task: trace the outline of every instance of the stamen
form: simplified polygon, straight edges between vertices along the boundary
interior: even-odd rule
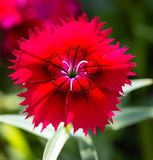
[[[67,74],[67,72],[63,70],[61,70],[61,73]]]
[[[73,87],[73,82],[74,78],[72,78],[70,82],[70,91],[72,91]]]
[[[70,63],[68,71],[69,75],[70,73],[73,69],[72,68],[72,64]]]
[[[70,66],[66,61],[62,61],[63,63],[67,65],[68,68],[70,68]]]
[[[84,63],[88,63],[88,61],[83,60],[79,62],[76,68],[76,72],[78,72],[78,70],[81,64]]]

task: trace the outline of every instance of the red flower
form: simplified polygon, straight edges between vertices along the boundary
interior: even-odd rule
[[[20,24],[22,19],[20,13],[16,10],[15,6],[16,4],[15,0],[0,0],[0,26],[3,28],[8,29],[14,26],[15,25],[16,25]]]
[[[4,0],[0,0],[0,27],[7,30],[26,22],[30,22],[32,21],[35,25],[36,23],[40,26],[42,26],[42,23],[48,25],[59,23],[59,18],[64,18],[70,14],[71,13],[72,13],[77,17],[82,13],[81,9],[81,5],[78,0],[32,0],[34,1],[28,0]]]
[[[122,86],[126,83],[130,84],[130,82],[127,78],[127,76],[135,74],[130,71],[130,68],[135,66],[135,64],[128,61],[134,57],[130,54],[125,56],[124,53],[127,49],[126,47],[119,49],[119,42],[115,45],[109,45],[114,40],[106,38],[111,31],[111,29],[101,31],[102,26],[106,23],[98,23],[99,19],[97,16],[89,23],[86,14],[85,14],[76,21],[72,15],[67,21],[62,21],[63,26],[54,27],[50,30],[44,29],[41,32],[37,27],[34,32],[29,31],[29,41],[22,38],[19,42],[20,50],[14,52],[17,58],[14,62],[15,66],[11,67],[16,70],[11,76],[13,80],[17,78],[16,84],[22,83],[21,87],[27,88],[27,91],[18,95],[26,98],[20,105],[29,105],[24,112],[28,112],[27,117],[34,115],[33,123],[37,126],[41,123],[43,123],[42,131],[50,122],[54,126],[56,130],[60,122],[64,122],[67,125],[72,122],[74,128],[74,132],[81,127],[86,135],[91,127],[95,134],[98,126],[103,132],[106,124],[109,124],[108,119],[112,120],[112,116],[116,115],[112,111],[121,110],[116,107],[116,104],[120,101],[116,98],[120,96],[119,92],[122,91]]]

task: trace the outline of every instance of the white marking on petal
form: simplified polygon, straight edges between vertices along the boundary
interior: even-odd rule
[[[72,91],[73,87],[73,82],[74,78],[72,78],[70,82],[70,91]]]
[[[62,73],[67,74],[67,72],[63,70],[61,70]]]
[[[88,61],[83,60],[79,62],[76,68],[76,72],[78,72],[78,70],[81,64],[84,63],[88,63]]]

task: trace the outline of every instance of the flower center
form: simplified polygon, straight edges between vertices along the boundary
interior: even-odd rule
[[[69,77],[71,78],[75,78],[77,74],[76,70],[74,70],[72,69],[68,74]]]
[[[67,67],[67,72],[66,73],[68,77],[72,79],[73,78],[75,78],[79,73],[80,75],[79,70],[81,65],[82,67],[82,64],[87,63],[89,62],[87,61],[84,60],[80,61],[77,65],[73,66],[72,64],[65,61],[63,61],[64,65],[65,63]]]

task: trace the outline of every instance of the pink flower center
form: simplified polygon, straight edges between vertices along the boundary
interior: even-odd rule
[[[71,62],[69,63],[65,61],[63,61],[63,64],[65,64],[67,68],[67,70],[65,71],[62,70],[62,74],[63,73],[71,79],[70,82],[70,91],[74,90],[73,89],[73,82],[75,77],[79,75],[86,74],[86,73],[81,71],[80,68],[81,66],[89,62],[87,61],[84,60],[80,61],[77,65],[73,66]]]
[[[81,61],[75,66],[73,66],[71,62],[69,63],[68,63],[65,61],[63,61],[64,65],[65,63],[67,67],[67,71],[66,72],[64,71],[61,72],[64,73],[70,78],[74,78],[78,75],[83,73],[79,72],[80,71],[80,67],[84,64],[89,62],[84,60],[83,60]]]

